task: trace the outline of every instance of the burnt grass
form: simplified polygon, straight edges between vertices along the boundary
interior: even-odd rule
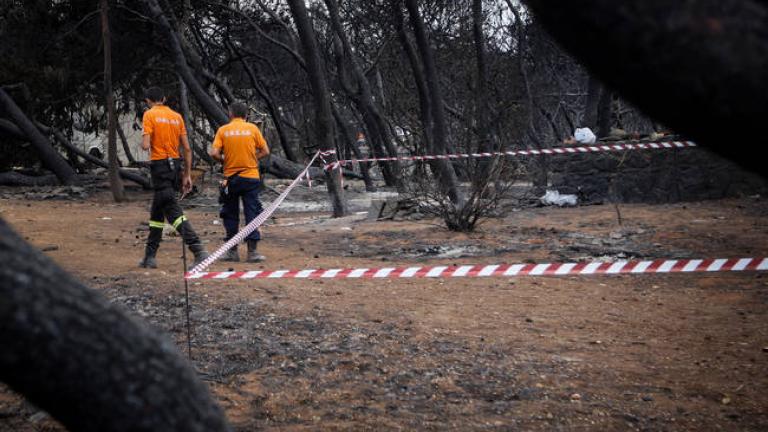
[[[276,308],[267,292],[264,300],[217,306],[201,294],[192,294],[193,362],[200,375],[212,388],[225,387],[235,395],[217,397],[232,419],[233,406],[245,411],[232,420],[236,431],[249,431],[263,428],[369,430],[419,429],[564,430],[596,424],[590,419],[599,419],[599,425],[615,430],[666,430],[675,424],[675,417],[702,416],[682,408],[662,410],[647,403],[657,397],[678,399],[670,388],[611,384],[613,372],[607,368],[598,377],[603,390],[590,394],[575,394],[579,381],[584,391],[584,367],[546,348],[489,343],[482,338],[473,340],[445,334],[417,334],[409,322],[389,323],[378,320],[359,322],[340,322],[316,307],[303,316],[292,315]],[[173,337],[182,353],[186,350],[185,303],[183,295],[157,296],[136,284],[117,277],[92,281],[111,299]],[[761,422],[761,415],[746,420],[742,411],[729,417],[731,422]],[[540,384],[547,377],[555,377],[561,384],[553,387]],[[259,383],[255,393],[240,389],[255,380]]]
[[[214,383],[237,386],[246,374],[255,373],[262,377],[259,385],[267,395],[291,392],[291,383],[310,382],[311,391],[297,398],[296,404],[316,413],[313,419],[306,419],[291,412],[291,407],[273,412],[262,405],[263,398],[256,398],[251,408],[252,423],[237,426],[245,431],[254,427],[311,424],[315,421],[348,422],[380,417],[397,418],[400,425],[409,428],[421,428],[428,424],[438,428],[455,426],[456,415],[487,419],[499,418],[508,427],[518,422],[509,417],[519,400],[546,400],[553,396],[535,386],[539,375],[569,375],[566,362],[542,364],[526,360],[526,353],[516,353],[514,347],[491,345],[472,346],[466,341],[438,338],[422,341],[416,339],[410,328],[377,321],[370,325],[336,322],[316,308],[307,316],[284,316],[264,303],[256,302],[213,307],[201,295],[192,295],[193,349],[194,363],[203,380]],[[186,350],[185,304],[184,296],[166,296],[158,299],[140,289],[111,281],[103,288],[106,295],[172,336],[182,350]],[[338,390],[349,391],[352,395],[334,400],[321,396]]]

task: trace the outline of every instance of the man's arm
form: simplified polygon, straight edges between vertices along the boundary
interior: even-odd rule
[[[150,135],[146,134],[142,136],[142,142],[141,146],[144,151],[150,151],[151,143],[151,139]]]
[[[184,162],[183,185],[183,190],[185,194],[192,190],[191,170],[192,164],[192,155],[190,146],[187,135],[180,135],[180,141],[183,149],[185,164]]]
[[[224,158],[220,148],[216,147],[211,147],[209,154],[213,159],[223,164]]]
[[[141,146],[144,151],[150,151],[151,147],[151,137],[154,127],[151,117],[148,112],[145,112],[142,117],[142,142]]]
[[[269,155],[270,153],[269,148],[265,145],[256,148],[256,156],[257,160],[265,157]]]
[[[257,160],[267,157],[270,153],[269,149],[265,140],[257,126],[256,130],[255,141],[255,150]]]
[[[222,138],[220,130],[217,130],[212,144],[210,149],[209,154],[213,159],[223,164],[224,160],[224,156],[222,152],[223,145]]]

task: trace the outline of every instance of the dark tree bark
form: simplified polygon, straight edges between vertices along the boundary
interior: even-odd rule
[[[0,172],[0,185],[5,186],[23,186],[28,187],[51,186],[58,184],[58,180],[55,175],[32,176],[26,175],[16,172],[11,171],[9,172]]]
[[[479,141],[478,149],[483,152],[492,151],[493,147],[489,138],[490,134],[488,121],[489,115],[487,107],[488,102],[487,95],[488,72],[486,54],[485,35],[483,29],[484,18],[483,5],[483,0],[472,0],[473,31],[477,72],[475,108],[475,116]]]
[[[207,93],[205,89],[195,75],[194,71],[189,67],[184,51],[176,33],[156,0],[142,0],[152,16],[166,40],[173,56],[174,62],[178,69],[179,74],[186,84],[190,92],[213,126],[218,127],[227,123],[229,119],[225,111],[217,101]],[[270,157],[273,162],[267,167],[278,166],[284,168],[273,172],[269,167],[266,171],[281,178],[287,172],[293,172],[300,173],[304,166],[302,166],[274,155]]]
[[[87,161],[104,168],[108,168],[108,163],[89,154],[81,150],[72,144],[60,131],[37,122],[36,125],[42,133],[52,134],[60,145]],[[120,169],[118,172],[123,179],[132,181],[140,185],[145,189],[151,189],[151,184],[149,179],[128,170]]]
[[[201,431],[230,431],[221,410],[215,403],[189,363],[181,357],[171,341],[127,314],[123,309],[110,303],[96,292],[82,285],[15,234],[6,223],[0,220],[0,347],[0,380],[49,413],[71,431]]]
[[[439,84],[439,79],[432,51],[421,15],[418,8],[418,2],[414,0],[405,0],[405,5],[409,12],[410,20],[413,29],[417,47],[423,64],[431,108],[433,124],[432,132],[433,146],[436,153],[441,154],[446,153],[447,145],[447,126],[444,113],[444,101]],[[452,165],[446,161],[438,161],[440,181],[452,202],[461,207],[464,200],[458,188],[458,180]]]
[[[116,132],[117,124],[114,96],[112,86],[112,65],[111,40],[109,22],[109,0],[100,0],[100,7],[102,38],[104,54],[104,81],[105,103],[107,112],[108,134],[108,146],[107,144],[109,181],[113,199],[117,202],[121,202],[126,200],[125,191],[119,173],[119,164],[117,154]]]
[[[610,135],[613,113],[613,94],[608,88],[604,88],[599,100],[598,107],[597,128],[595,132],[598,137],[605,137]]]
[[[333,114],[346,146],[354,155],[356,159],[363,159],[362,154],[355,141],[353,141],[353,133],[345,122],[341,114],[336,106],[332,104]],[[366,191],[375,193],[376,189],[370,176],[369,168],[371,163],[363,162],[359,162],[361,174],[364,181]]]
[[[268,89],[265,87],[252,67],[244,58],[241,52],[232,44],[228,42],[228,46],[233,55],[237,57],[246,72],[252,85],[256,91],[266,103],[267,109],[272,117],[280,142],[281,147],[287,159],[294,162],[298,162],[298,158],[290,145],[290,141],[284,127],[279,109],[274,102]]]
[[[14,123],[8,120],[0,118],[0,131],[16,140],[26,141],[27,137],[23,133]]]
[[[582,121],[580,127],[588,127],[597,133],[598,123],[598,110],[600,99],[604,90],[603,86],[597,78],[590,74],[588,80],[587,93]],[[573,135],[573,130],[569,132]]]
[[[763,128],[768,102],[768,88],[764,72],[768,69],[768,3],[755,0],[707,0],[683,2],[671,2],[664,0],[576,0],[565,2],[553,0],[525,0],[536,16],[563,47],[569,50],[605,83],[641,109],[667,125],[747,167],[766,175],[765,164],[733,142],[749,143],[756,148],[768,144]]]
[[[135,165],[136,161],[132,153],[127,139],[122,128],[118,121],[116,124],[116,130],[126,157],[128,161],[129,165]]]
[[[316,119],[315,130],[318,144],[321,150],[334,150],[333,129],[330,94],[324,72],[316,42],[316,37],[309,18],[304,0],[288,0],[297,28],[304,52],[303,56],[307,64],[307,72],[312,91],[315,104],[315,115]],[[340,186],[339,180],[335,173],[326,171],[325,175],[333,209],[333,217],[340,217],[347,214],[346,204],[343,199],[343,191]]]
[[[342,51],[346,60],[339,62],[340,74],[344,74],[344,69],[349,69],[357,85],[357,91],[350,94],[362,116],[368,130],[371,134],[369,138],[378,149],[383,150],[383,154],[393,157],[397,157],[397,149],[393,144],[394,138],[391,134],[381,111],[376,105],[374,101],[372,88],[352,49],[342,25],[338,7],[336,0],[325,0],[332,28],[342,45]],[[403,187],[401,175],[402,169],[398,161],[382,163],[386,181],[389,186],[396,186],[400,191]]]
[[[179,74],[187,85],[189,90],[208,117],[217,127],[226,124],[229,120],[226,113],[214,98],[209,95],[196,77],[193,71],[189,66],[181,44],[176,33],[165,15],[163,10],[156,0],[142,0],[146,5],[151,15],[156,22],[165,39],[173,57],[173,60]]]
[[[77,183],[77,177],[75,171],[53,147],[47,138],[43,136],[26,114],[19,108],[7,92],[0,86],[0,106],[34,147],[43,165],[54,173],[62,184],[69,185]]]
[[[402,47],[408,59],[413,74],[420,106],[420,118],[424,131],[424,139],[426,150],[429,154],[434,154],[432,139],[432,118],[431,107],[429,103],[427,87],[422,68],[419,62],[418,57],[405,29],[404,22],[404,16],[401,8],[401,4],[398,0],[393,6],[394,14],[394,19],[399,39]]]

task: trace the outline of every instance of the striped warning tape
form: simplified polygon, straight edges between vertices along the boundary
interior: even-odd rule
[[[378,162],[446,160],[453,159],[486,158],[500,156],[520,156],[574,154],[602,152],[610,152],[630,150],[680,149],[685,148],[698,147],[693,141],[669,141],[667,142],[632,143],[621,143],[601,145],[595,145],[572,147],[560,147],[548,149],[536,149],[499,152],[466,153],[454,154],[413,156],[353,159],[341,160],[324,164],[324,170],[333,170],[351,163]]]
[[[283,279],[287,278],[298,279],[414,278],[488,277],[495,276],[553,276],[670,273],[711,272],[768,271],[768,258],[742,258],[740,259],[694,259],[672,260],[597,262],[563,263],[480,265],[446,266],[327,269],[309,269],[301,270],[205,272],[189,273],[185,276],[189,279]]]
[[[311,165],[322,152],[317,152],[303,170],[281,194],[255,218],[239,232],[200,263],[190,270],[188,274],[195,274],[201,272],[206,269],[217,260],[223,256],[227,251],[241,242],[249,235],[259,228],[276,210],[289,194],[302,180],[306,179],[311,182],[309,175]]]

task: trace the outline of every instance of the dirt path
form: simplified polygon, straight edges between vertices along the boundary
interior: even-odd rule
[[[193,283],[194,360],[238,430],[418,430],[768,430],[768,275],[745,273],[741,274],[381,281],[303,281],[197,282]],[[768,256],[768,201],[745,199],[660,206],[622,205],[623,226],[618,226],[613,206],[597,206],[567,209],[526,209],[488,222],[474,234],[454,234],[428,222],[366,222],[358,215],[334,221],[313,213],[279,214],[264,231],[263,252],[270,261],[254,268],[285,269],[424,264],[467,264],[630,257],[656,258]],[[179,239],[169,237],[161,247],[158,270],[148,271],[135,268],[143,250],[147,201],[115,205],[103,194],[84,201],[40,201],[0,200],[0,215],[32,242],[86,282],[168,332],[184,347],[183,306]],[[54,423],[7,389],[0,391],[0,430],[58,430]],[[224,234],[211,207],[189,210],[191,222],[213,248]],[[216,264],[215,269],[250,269],[254,266]]]

